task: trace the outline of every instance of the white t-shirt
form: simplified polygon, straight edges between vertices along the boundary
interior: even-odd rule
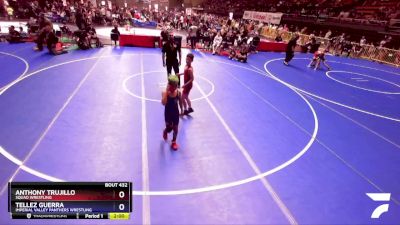
[[[197,28],[198,30],[197,26],[192,26],[188,29],[190,29],[189,32],[189,36],[191,37],[195,37],[197,34]]]
[[[328,31],[325,36],[326,39],[330,37],[332,33],[331,31]]]
[[[220,36],[217,35],[217,37],[216,35],[213,41],[214,46],[215,45],[220,45],[218,44],[222,43],[222,36],[218,35]]]
[[[360,45],[365,45],[366,43],[366,39],[364,38],[360,40]]]

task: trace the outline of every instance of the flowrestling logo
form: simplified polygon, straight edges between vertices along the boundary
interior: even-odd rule
[[[391,193],[366,193],[366,195],[374,201],[381,202],[389,202],[390,200]],[[371,218],[376,219],[380,218],[380,216],[384,213],[389,211],[389,204],[382,204],[378,206],[377,206],[371,215]]]

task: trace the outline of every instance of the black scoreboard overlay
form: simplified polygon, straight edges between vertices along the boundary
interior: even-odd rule
[[[13,219],[128,219],[132,210],[132,182],[10,182],[8,185],[8,196],[9,198],[8,209]]]

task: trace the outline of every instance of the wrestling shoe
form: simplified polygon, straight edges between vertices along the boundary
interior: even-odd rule
[[[178,149],[178,144],[176,142],[172,142],[171,147],[174,151],[177,151]]]

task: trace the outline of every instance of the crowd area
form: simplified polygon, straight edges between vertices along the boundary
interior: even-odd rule
[[[205,13],[225,16],[228,12],[232,12],[236,15],[242,15],[245,10],[249,10],[267,12],[280,12],[291,15],[303,15],[321,17],[326,17],[347,18],[386,21],[396,18],[400,18],[400,2],[395,0],[295,0],[291,1],[285,0],[279,0],[259,1],[251,0],[247,1],[239,0],[206,0],[202,5]],[[11,0],[7,1],[2,0],[7,4],[0,8],[0,16],[2,15],[10,18],[27,19],[43,12],[48,16],[59,22],[75,21],[77,19],[84,18],[92,23],[99,24],[110,24],[114,21],[121,22],[134,18],[142,18],[146,20],[160,22],[164,20],[174,21],[177,11],[172,10],[168,11],[162,10],[158,11],[135,7],[128,8],[126,7],[113,5],[111,9],[104,5],[94,7],[90,1],[86,1],[82,4],[78,1],[68,1],[64,5],[62,0],[16,1]],[[190,20],[189,17],[184,19]]]
[[[26,41],[25,34],[33,35],[38,45],[36,50],[42,50],[43,43],[46,42],[50,52],[54,54],[64,53],[65,51],[57,48],[57,44],[61,35],[71,35],[77,43],[80,49],[89,49],[94,41],[97,47],[102,45],[96,34],[95,25],[110,25],[114,26],[111,37],[116,45],[120,33],[117,27],[131,24],[133,18],[143,21],[156,21],[161,31],[161,36],[164,42],[168,41],[170,34],[178,31],[186,34],[186,45],[194,49],[202,49],[211,51],[215,54],[225,53],[231,58],[246,62],[248,53],[256,52],[257,45],[260,41],[259,32],[264,24],[258,22],[240,19],[234,20],[226,17],[203,13],[193,13],[189,15],[183,10],[174,9],[172,10],[162,10],[158,11],[146,9],[124,9],[115,7],[110,10],[103,7],[95,7],[88,1],[82,4],[78,3],[63,5],[61,1],[46,1],[46,5],[41,5],[35,1],[25,5],[25,9],[13,14],[13,17],[24,18],[30,18],[28,24],[28,28],[27,32],[20,32],[14,27],[9,27],[9,35],[5,38],[10,42],[21,42]],[[54,22],[63,24],[60,31],[53,31],[52,26],[53,21]],[[73,31],[66,25],[72,23],[77,26],[77,30]]]
[[[282,12],[286,14],[301,15],[320,17],[329,17],[348,18],[386,21],[393,18],[400,18],[400,13],[398,9],[400,8],[400,2],[396,0],[290,0],[249,1],[235,0],[206,0],[203,4],[204,9],[208,12],[214,13],[229,12],[233,12],[239,14],[243,14],[244,10],[271,12]]]
[[[355,0],[343,0],[329,1],[313,0],[280,1],[272,0],[265,4],[258,1],[248,1],[230,0],[222,4],[221,0],[207,0],[205,5],[207,10],[199,11],[188,14],[181,8],[166,10],[162,9],[157,10],[146,8],[127,8],[114,6],[110,9],[104,6],[93,6],[90,1],[75,1],[64,4],[62,0],[49,0],[47,1],[10,1],[4,8],[4,13],[10,19],[29,19],[27,31],[11,26],[8,33],[4,38],[11,42],[21,42],[28,41],[32,36],[37,43],[37,50],[42,50],[44,42],[51,53],[58,54],[65,53],[60,37],[64,35],[70,37],[82,49],[103,46],[96,33],[95,26],[106,25],[115,27],[111,33],[111,38],[116,45],[120,34],[118,27],[132,24],[133,19],[143,21],[154,21],[158,24],[164,44],[171,37],[171,33],[178,32],[186,34],[186,42],[182,44],[194,49],[200,49],[210,51],[214,54],[226,54],[230,58],[246,62],[248,54],[257,52],[257,47],[261,39],[261,34],[264,29],[272,29],[277,31],[274,39],[278,42],[283,41],[282,36],[285,32],[289,32],[310,35],[309,41],[301,46],[302,51],[316,52],[321,43],[321,38],[328,40],[331,51],[335,54],[356,55],[361,52],[363,46],[367,44],[387,48],[398,48],[393,41],[393,38],[387,35],[378,42],[369,40],[364,35],[360,40],[347,34],[333,31],[328,28],[318,30],[309,28],[283,24],[279,25],[265,24],[261,22],[228,17],[206,12],[211,12],[216,5],[221,10],[231,11],[233,7],[241,10],[248,9],[253,9],[269,11],[282,11],[290,13],[309,14],[318,14],[329,13],[338,17],[343,16],[343,8],[357,4],[378,4],[374,2]],[[53,30],[52,23],[61,23],[60,31]],[[68,24],[73,24],[77,27],[73,32]],[[393,9],[384,12],[393,16]],[[331,7],[328,13],[326,6]]]

